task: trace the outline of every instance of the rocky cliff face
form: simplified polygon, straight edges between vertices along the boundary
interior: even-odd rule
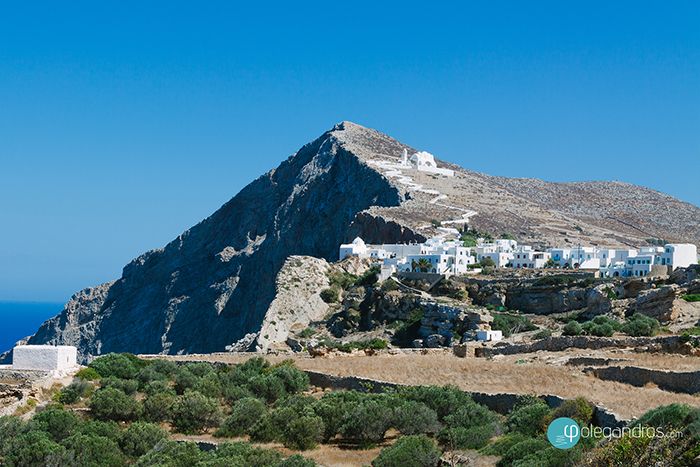
[[[399,173],[386,168],[386,162],[396,162],[405,148],[411,153],[415,150],[381,133],[345,121],[301,149],[275,169],[254,181],[208,218],[176,238],[163,248],[148,252],[128,263],[119,280],[77,293],[58,316],[44,323],[28,343],[76,344],[82,357],[114,351],[128,351],[138,353],[180,353],[220,351],[249,333],[258,332],[276,295],[276,276],[290,255],[303,255],[335,261],[339,244],[359,235],[369,242],[397,242],[420,241],[438,233],[435,220],[449,223],[473,210],[479,213],[471,219],[478,228],[497,234],[508,231],[524,242],[539,244],[594,243],[611,245],[642,244],[647,236],[700,243],[700,209],[661,194],[629,185],[556,184],[491,177],[439,162],[457,172],[449,178],[405,168]],[[610,222],[608,213],[623,213],[619,222]]]

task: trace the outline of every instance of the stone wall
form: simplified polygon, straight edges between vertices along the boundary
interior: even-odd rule
[[[603,380],[611,380],[641,387],[649,383],[653,383],[661,389],[676,392],[692,394],[696,394],[700,393],[700,370],[692,372],[677,372],[651,369],[636,367],[617,367],[593,368],[587,368],[583,370]]]
[[[305,371],[310,379],[310,383],[314,386],[339,390],[353,390],[365,392],[380,393],[386,390],[407,386],[406,385],[352,376],[337,376],[311,371]],[[473,399],[477,402],[500,414],[506,414],[512,410],[521,399],[524,395],[503,393],[493,394],[477,392],[469,392]],[[628,420],[622,419],[608,409],[598,406],[594,406],[593,423],[598,426],[614,428],[624,426],[628,423]],[[556,395],[543,395],[539,397],[551,408],[556,408],[566,400]]]
[[[576,348],[593,350],[605,348],[633,348],[644,347],[651,351],[660,351],[676,353],[686,353],[686,347],[678,336],[650,337],[633,337],[613,338],[586,336],[557,336],[536,341],[531,343],[513,344],[503,342],[490,347],[476,348],[475,353],[477,357],[489,357],[497,355],[508,355],[541,351],[561,351],[571,348]]]

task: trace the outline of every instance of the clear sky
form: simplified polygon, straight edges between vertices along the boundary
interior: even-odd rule
[[[9,2],[0,6],[0,300],[65,300],[78,289],[120,276],[122,266],[141,252],[162,245],[216,209],[252,180],[342,119],[382,130],[406,143],[473,170],[507,176],[536,177],[554,181],[614,179],[649,186],[698,205],[700,201],[700,2],[554,2],[247,2],[244,7],[231,2],[77,1],[73,2]]]

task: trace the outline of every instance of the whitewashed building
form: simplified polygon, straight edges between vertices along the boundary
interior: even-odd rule
[[[692,264],[696,264],[698,260],[697,246],[693,244],[668,244],[664,246],[664,251],[659,256],[661,265],[668,266],[674,269],[681,267],[686,267]]]
[[[12,368],[19,370],[64,371],[74,369],[77,365],[77,348],[72,346],[32,345],[22,345],[14,347],[12,354]]]
[[[550,258],[550,253],[548,252],[537,251],[528,246],[522,246],[514,253],[514,257],[511,262],[512,268],[532,268],[536,269],[545,267],[545,265]]]
[[[405,148],[401,160],[401,166],[408,168],[412,168],[416,170],[450,177],[454,176],[454,170],[443,168],[438,167],[433,155],[425,151],[420,151],[414,154],[409,157],[406,149]]]

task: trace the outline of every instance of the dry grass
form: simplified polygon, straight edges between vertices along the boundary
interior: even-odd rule
[[[550,394],[568,398],[582,396],[613,411],[623,418],[637,417],[652,408],[676,402],[700,407],[700,397],[675,393],[653,388],[642,388],[611,381],[604,381],[582,373],[580,368],[545,363],[524,355],[520,355],[494,359],[458,358],[446,352],[435,352],[424,355],[418,353],[382,354],[373,356],[355,355],[339,355],[328,358],[310,358],[296,354],[292,358],[300,368],[340,376],[356,376],[404,384],[418,385],[422,384],[455,385],[466,391],[494,393],[534,394],[539,395]],[[199,360],[238,363],[257,355],[253,354],[212,354],[168,357],[180,360]],[[291,357],[287,356],[267,356],[271,361],[276,362]],[[630,354],[617,354],[617,358],[626,357]]]

